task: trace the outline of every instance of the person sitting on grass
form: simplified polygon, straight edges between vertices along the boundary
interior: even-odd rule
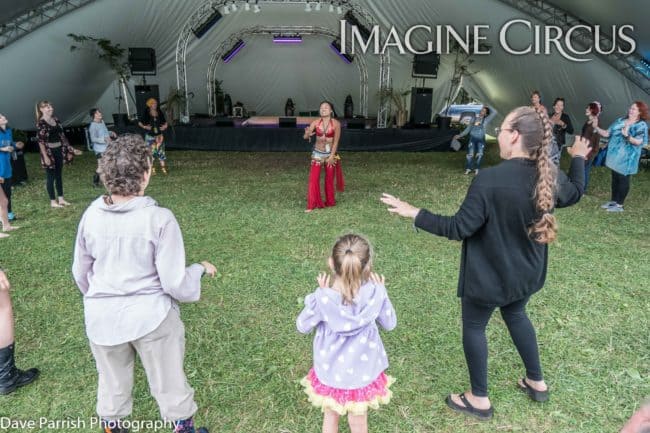
[[[100,177],[108,193],[92,202],[81,218],[76,239],[72,271],[76,283],[83,296],[86,331],[97,367],[99,378],[96,409],[106,433],[126,432],[121,421],[131,414],[135,355],[139,356],[148,378],[150,389],[157,402],[163,419],[174,422],[176,433],[195,433],[193,417],[197,410],[193,389],[188,385],[184,370],[185,334],[177,303],[198,301],[201,294],[201,278],[203,274],[215,276],[216,268],[207,261],[185,267],[185,249],[179,225],[171,211],[158,206],[154,200],[144,194],[150,179],[153,160],[150,148],[139,135],[126,134],[111,142],[99,162]],[[201,427],[198,432],[207,433],[207,429]]]

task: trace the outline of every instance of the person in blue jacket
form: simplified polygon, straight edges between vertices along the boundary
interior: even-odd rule
[[[455,136],[454,139],[458,139],[468,134],[470,135],[468,147],[467,160],[465,170],[465,174],[469,174],[473,169],[478,174],[483,156],[486,142],[485,138],[486,134],[486,127],[497,114],[496,110],[492,107],[488,105],[484,105],[479,114],[473,118],[462,133]],[[473,161],[476,156],[476,162]]]
[[[0,114],[0,180],[1,178],[0,184],[8,202],[7,206],[8,218],[9,222],[15,220],[15,215],[12,210],[12,203],[11,199],[12,195],[12,172],[11,159],[17,149],[22,149],[25,143],[13,141],[12,130],[7,126],[8,122],[7,118],[2,114]]]

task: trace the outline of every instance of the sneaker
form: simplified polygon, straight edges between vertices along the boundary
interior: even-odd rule
[[[607,212],[622,212],[624,211],[624,207],[621,205],[616,204],[606,209]]]
[[[130,431],[127,429],[122,427],[120,421],[114,421],[102,420],[100,424],[102,429],[102,433],[127,433]]]
[[[475,171],[475,175],[478,175],[479,171],[479,169],[476,169]]]
[[[8,215],[8,220],[10,221],[14,221],[16,218],[14,213],[13,212],[9,212]]]
[[[168,173],[166,168],[165,167],[161,167],[161,170],[164,175],[167,175]]]
[[[603,209],[607,209],[616,205],[618,204],[614,201],[608,201],[600,206],[602,210]]]
[[[156,174],[156,168],[154,167],[152,167],[152,171],[151,174],[154,175]]]
[[[466,175],[470,174],[471,172],[471,170],[470,169],[466,169],[464,173]]]

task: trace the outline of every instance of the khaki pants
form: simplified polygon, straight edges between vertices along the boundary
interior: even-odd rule
[[[193,399],[194,391],[187,382],[183,367],[185,346],[184,329],[177,306],[173,306],[165,319],[156,330],[134,341],[114,346],[102,346],[89,343],[95,359],[99,377],[97,399],[97,415],[103,419],[116,420],[131,416],[133,402],[132,395],[135,356],[137,352],[146,373],[151,393],[157,402],[163,419],[170,421],[176,421],[192,417],[197,410],[197,406]]]

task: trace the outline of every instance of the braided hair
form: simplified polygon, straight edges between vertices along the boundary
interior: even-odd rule
[[[552,243],[556,239],[557,233],[557,224],[556,219],[552,212],[554,207],[557,176],[557,166],[551,161],[552,131],[552,125],[545,111],[535,109],[531,107],[519,107],[512,112],[513,116],[511,123],[513,129],[518,131],[521,136],[522,148],[536,161],[537,169],[537,175],[534,196],[538,217],[530,227],[529,232],[537,242],[544,244]]]

